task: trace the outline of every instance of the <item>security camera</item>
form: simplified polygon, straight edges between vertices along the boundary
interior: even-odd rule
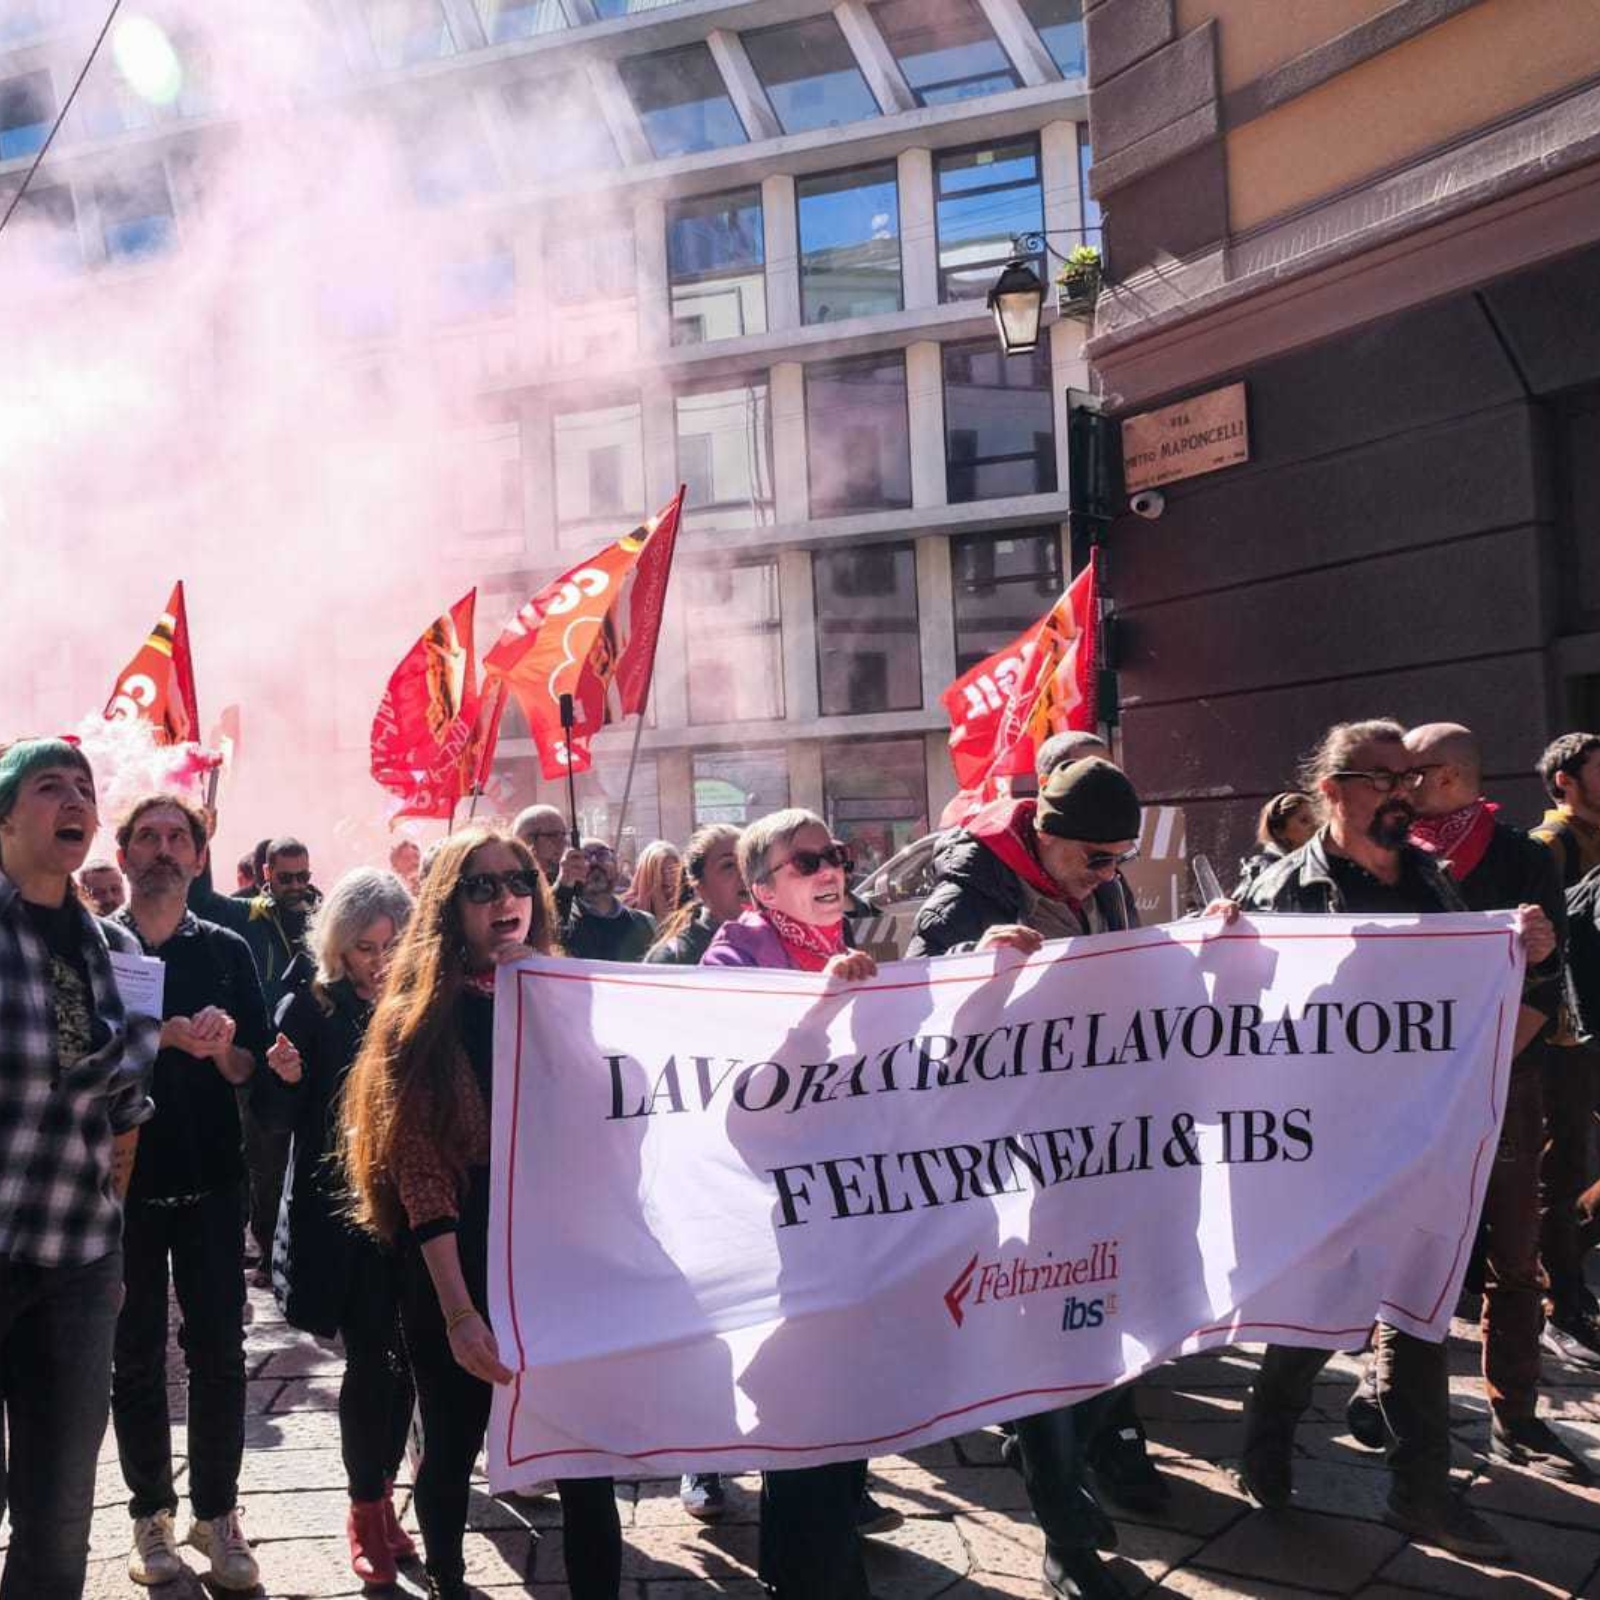
[[[1130,509],[1137,515],[1147,520],[1155,520],[1161,517],[1165,508],[1165,495],[1159,490],[1152,489],[1138,492],[1131,497],[1129,503]]]

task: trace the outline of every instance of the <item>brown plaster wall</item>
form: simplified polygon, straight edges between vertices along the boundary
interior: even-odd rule
[[[1240,233],[1356,183],[1600,73],[1600,5],[1574,4],[1572,0],[1487,0],[1226,135],[1230,230]],[[1180,15],[1187,5],[1214,12],[1258,9],[1248,0],[1180,0]],[[1227,84],[1230,23],[1225,17],[1218,29],[1218,52]],[[1331,12],[1346,0],[1327,0]],[[1235,32],[1245,24],[1233,18]]]
[[[1396,0],[1175,0],[1179,33],[1188,32],[1212,17],[1219,21],[1221,87],[1226,94],[1394,5]]]

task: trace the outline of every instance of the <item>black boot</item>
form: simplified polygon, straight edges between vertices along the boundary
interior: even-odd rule
[[[1062,1600],[1129,1600],[1130,1592],[1113,1573],[1096,1550],[1080,1547],[1061,1547],[1047,1542],[1043,1565],[1043,1579],[1050,1591]]]

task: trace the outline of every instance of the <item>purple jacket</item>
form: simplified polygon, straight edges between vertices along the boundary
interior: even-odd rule
[[[701,959],[701,965],[776,968],[786,968],[792,965],[781,939],[770,923],[758,913],[748,910],[737,917],[721,924]]]

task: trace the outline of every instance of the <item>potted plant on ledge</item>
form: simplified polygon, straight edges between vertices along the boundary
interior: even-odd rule
[[[1089,245],[1080,245],[1070,253],[1056,275],[1058,310],[1062,315],[1083,314],[1092,310],[1100,292],[1102,280],[1102,263],[1099,249]]]

